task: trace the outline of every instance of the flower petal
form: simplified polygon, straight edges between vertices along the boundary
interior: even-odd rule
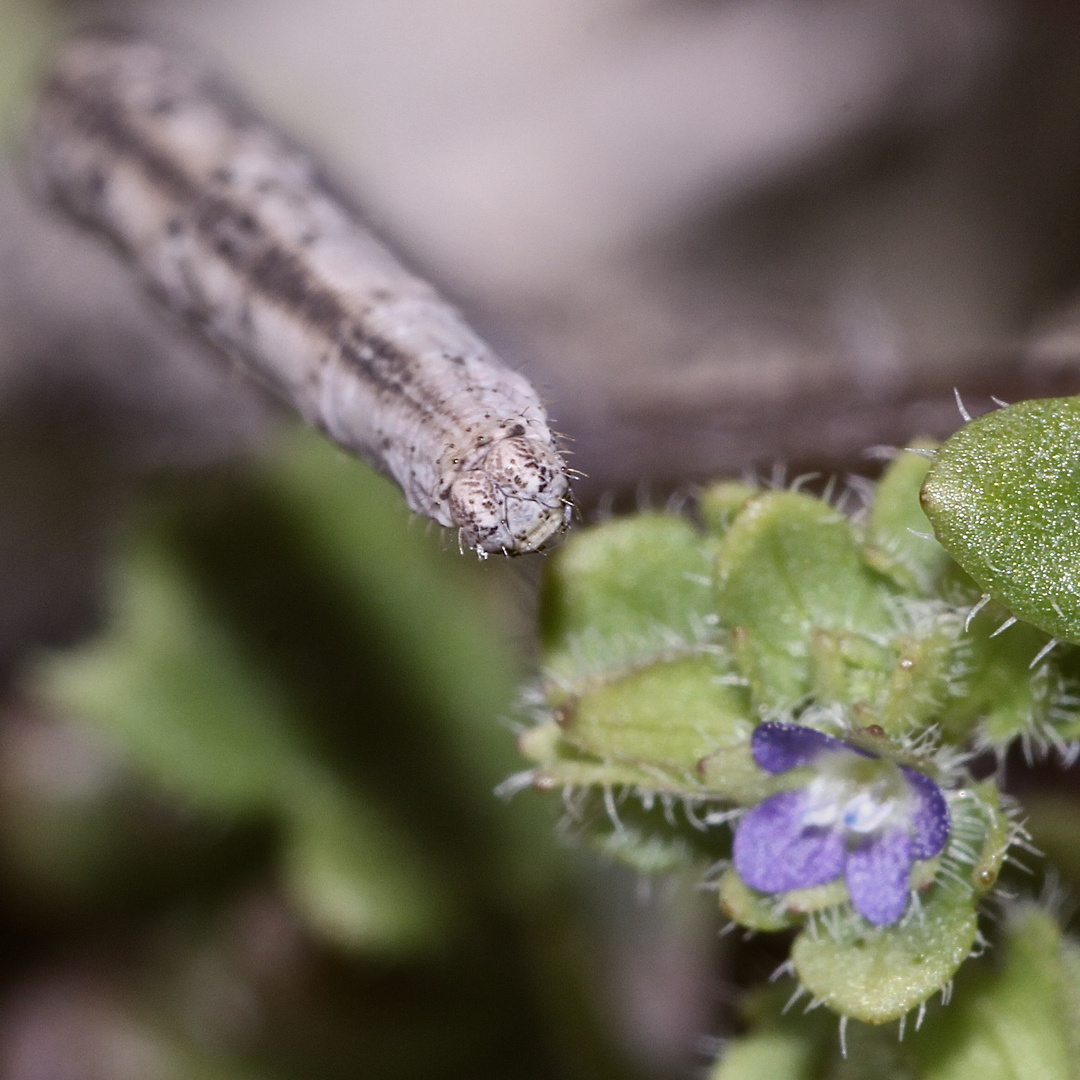
[[[748,886],[762,892],[780,892],[823,884],[840,876],[844,868],[845,848],[843,834],[828,828],[802,826],[802,816],[808,805],[806,790],[783,791],[768,798],[751,810],[737,825],[733,847],[733,860],[736,871]]]
[[[826,751],[855,750],[846,743],[809,727],[775,722],[763,722],[754,729],[751,738],[751,750],[757,764],[763,769],[771,773],[780,773],[811,762]]]
[[[870,922],[876,925],[890,925],[900,919],[908,905],[912,856],[912,837],[905,829],[894,829],[868,837],[848,853],[845,871],[846,883],[855,909]]]
[[[949,835],[950,819],[948,805],[940,788],[932,778],[906,766],[900,766],[915,796],[915,805],[911,817],[913,832],[912,859],[926,859],[938,854],[944,847]]]

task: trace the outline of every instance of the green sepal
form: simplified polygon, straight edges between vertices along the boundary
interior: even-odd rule
[[[1000,793],[994,781],[985,781],[964,794],[977,814],[981,814],[984,828],[981,845],[977,849],[977,857],[969,872],[969,879],[976,894],[982,894],[993,888],[1004,864],[1008,849],[1015,838],[1017,830],[1002,808]],[[961,822],[968,807],[961,808],[957,798],[952,809],[954,835],[962,829]]]
[[[590,787],[630,787],[642,792],[692,797],[742,805],[754,805],[778,791],[806,784],[809,770],[797,769],[775,775],[763,771],[754,760],[747,741],[715,751],[689,767],[660,766],[602,758],[581,749],[569,740],[558,722],[553,720],[535,725],[522,733],[518,742],[521,754],[536,765],[530,776],[533,786],[542,789]]]
[[[866,525],[863,553],[866,560],[871,566],[890,577],[905,590],[931,596],[952,561],[947,552],[932,536],[932,527],[920,503],[920,490],[931,464],[926,457],[909,451],[901,451],[878,482]],[[937,444],[928,440],[915,440],[912,447],[931,451]]]
[[[553,719],[528,729],[519,736],[518,745],[522,755],[536,765],[531,776],[532,785],[542,790],[585,787],[627,787],[683,793],[701,790],[696,777],[688,778],[683,774],[666,773],[661,770],[647,770],[626,762],[605,761],[583,751],[566,739],[559,724]]]
[[[817,629],[810,635],[809,662],[812,695],[817,701],[841,703],[849,707],[851,719],[862,726],[877,725],[890,735],[901,735],[936,721],[939,712],[956,691],[963,668],[962,620],[949,608],[929,600],[913,600],[904,605],[911,631],[896,634],[886,645],[857,634]]]
[[[717,750],[699,763],[697,772],[706,791],[737,805],[753,806],[779,791],[802,786],[808,782],[810,771],[806,769],[794,769],[778,774],[771,774],[760,768],[753,757],[748,741],[741,744]]]
[[[808,645],[808,670],[811,695],[818,701],[873,706],[884,694],[897,659],[894,650],[856,633],[817,628],[811,632]]]
[[[750,1033],[726,1042],[709,1080],[812,1080],[819,1077],[854,1080],[870,1076],[917,1078],[921,1080],[1016,1080],[1017,1076],[1037,1080],[1080,1080],[1080,945],[1063,935],[1050,914],[1026,903],[1008,913],[1001,942],[983,959],[965,968],[957,980],[950,1005],[931,1003],[920,1026],[909,1021],[901,1040],[895,1027],[848,1025],[841,1043],[834,1022],[820,1012],[783,1011],[786,994],[780,987],[748,994],[743,1011]]]
[[[566,739],[557,721],[548,721],[525,730],[519,738],[518,745],[523,756],[536,765],[527,777],[533,786],[541,790],[586,788],[631,788],[646,797],[653,794],[731,802],[750,805],[781,789],[786,777],[771,777],[757,767],[746,744],[715,752],[692,769],[666,768],[602,759],[581,750]]]
[[[851,521],[823,502],[794,492],[770,492],[751,499],[720,542],[717,563],[717,609],[722,625],[732,631],[732,649],[760,705],[787,707],[811,692],[810,639],[816,629],[874,637],[895,632],[895,617],[890,601],[896,590],[864,563]]]
[[[927,603],[927,617],[915,633],[900,635],[893,642],[896,659],[877,714],[877,723],[892,735],[923,728],[937,721],[941,710],[954,695],[963,690],[962,676],[965,672],[962,622],[953,612],[939,607],[933,610]]]
[[[719,894],[721,908],[732,920],[749,929],[761,931],[776,931],[799,925],[809,913],[833,908],[848,901],[847,889],[842,879],[811,888],[799,889],[776,895],[759,893],[745,884],[734,869],[729,868],[720,879]]]
[[[940,447],[922,489],[922,503],[942,545],[979,586],[1019,617],[1062,640],[1080,642],[1080,588],[1077,577],[1080,550],[1080,397],[1026,401],[985,414],[963,427]]]
[[[873,1024],[897,1019],[944,987],[970,952],[976,940],[977,920],[971,891],[938,883],[922,901],[921,913],[909,912],[902,921],[892,926],[874,927],[850,909],[840,909],[834,917],[800,933],[792,947],[791,960],[796,976],[812,996],[839,1014]]]
[[[746,884],[733,868],[728,868],[720,878],[718,895],[721,909],[727,917],[744,928],[764,932],[775,932],[790,928],[800,921],[798,916],[788,911],[775,895],[758,893]]]

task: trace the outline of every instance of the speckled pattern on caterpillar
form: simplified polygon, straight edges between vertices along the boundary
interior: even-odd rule
[[[27,156],[33,185],[51,203],[110,239],[161,301],[345,448],[367,459],[399,483],[411,508],[453,529],[477,552],[516,555],[540,549],[566,529],[571,507],[568,476],[542,405],[527,379],[505,366],[431,286],[404,269],[324,180],[316,163],[190,54],[131,34],[101,32],[78,37],[60,50],[45,85],[31,128]]]

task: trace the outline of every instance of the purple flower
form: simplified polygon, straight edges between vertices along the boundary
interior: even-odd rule
[[[735,869],[746,884],[759,892],[778,893],[825,884],[843,875],[855,910],[876,926],[896,923],[907,909],[912,863],[935,856],[943,849],[949,834],[949,809],[940,787],[927,775],[801,725],[766,722],[755,728],[750,745],[757,765],[771,773],[782,773],[800,766],[813,765],[815,775],[806,786],[772,795],[747,813],[736,828],[733,857]]]

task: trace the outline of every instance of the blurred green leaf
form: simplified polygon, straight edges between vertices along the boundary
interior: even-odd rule
[[[489,791],[514,767],[513,743],[493,726],[516,698],[523,663],[512,642],[497,632],[482,599],[484,574],[490,579],[494,567],[459,554],[456,548],[440,551],[440,544],[418,520],[412,520],[395,485],[310,432],[297,431],[283,439],[262,480],[292,528],[298,531],[310,560],[332,579],[345,601],[369,624],[377,624],[384,648],[407,670],[414,691],[424,697],[431,715],[443,721],[443,731],[455,754],[452,767],[475,779]]]
[[[814,1080],[819,1075],[817,1065],[819,1050],[815,1033],[789,1030],[770,1030],[733,1040],[722,1052],[721,1057],[710,1074],[710,1080]]]
[[[285,891],[306,923],[321,937],[352,951],[378,950],[405,951],[429,946],[455,913],[440,871],[426,863],[414,846],[367,802],[331,783],[307,790],[290,803],[285,820],[286,836],[282,854],[282,874]]]
[[[699,512],[711,536],[718,538],[722,537],[747,502],[759,493],[759,489],[746,483],[734,481],[722,481],[709,485],[701,494],[698,501]]]
[[[521,651],[497,623],[491,602],[494,578],[501,583],[503,594],[520,588],[518,564],[476,561],[410,515],[397,488],[362,462],[356,461],[311,432],[297,430],[286,436],[255,483],[298,541],[296,556],[320,572],[350,620],[342,629],[386,660],[382,677],[397,683],[411,710],[411,739],[423,739],[425,757],[442,787],[429,789],[429,798],[445,804],[430,810],[449,821],[447,799],[457,799],[471,845],[482,848],[488,861],[487,887],[526,898],[551,877],[557,853],[551,834],[552,818],[544,805],[526,798],[500,802],[492,793],[520,765],[513,738],[502,721],[515,711],[523,669]],[[396,770],[410,777],[405,755],[412,753],[419,768],[420,756],[404,737],[395,743]],[[411,783],[421,786],[418,769]]]
[[[919,1075],[926,1080],[967,1080],[976,1075],[982,1080],[1075,1080],[1080,1074],[1080,1060],[1078,1056],[1077,973],[1072,961],[1077,946],[1063,943],[1059,929],[1050,914],[1029,906],[1012,914],[1004,947],[1004,961],[993,973],[984,970],[977,986],[964,986],[952,1008],[941,1011],[916,1045],[922,1066]]]
[[[123,748],[126,756],[158,784],[208,809],[230,815],[268,810],[299,776],[307,750],[299,743],[287,706],[271,681],[246,661],[239,648],[198,603],[194,583],[162,550],[142,546],[114,569],[112,631],[75,650],[54,655],[40,666],[38,683],[47,701],[74,718],[87,718]]]
[[[34,680],[35,692],[71,717],[87,721],[119,747],[135,769],[187,805],[225,817],[261,815],[282,823],[287,880],[318,931],[331,932],[338,943],[370,950],[395,952],[429,944],[443,935],[452,907],[442,872],[426,864],[405,834],[356,791],[348,791],[337,773],[302,736],[302,728],[272,680],[259,670],[200,603],[197,587],[161,549],[143,545],[117,567],[112,627],[106,635],[76,650],[53,656],[41,664]]]

